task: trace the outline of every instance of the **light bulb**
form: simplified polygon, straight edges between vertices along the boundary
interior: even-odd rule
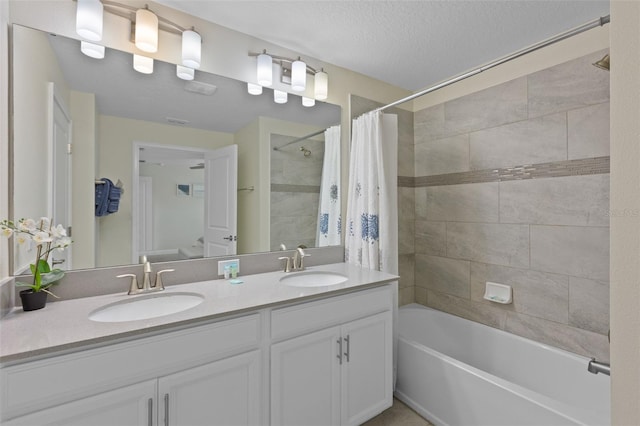
[[[306,87],[306,64],[299,59],[293,62],[292,65],[291,86],[294,91],[304,91]]]
[[[144,74],[149,74],[153,73],[154,63],[152,58],[146,57],[140,55],[134,54],[133,57],[133,68],[137,71]]]
[[[193,80],[194,78],[195,73],[194,69],[186,67],[181,65],[177,65],[176,68],[176,73],[179,78],[185,80]]]
[[[98,0],[77,0],[76,25],[76,31],[79,36],[90,41],[99,41],[102,39],[103,25],[103,4]]]
[[[322,70],[315,74],[314,81],[315,79],[314,86],[314,93],[315,99],[320,100],[326,100],[328,96],[328,75]]]
[[[99,59],[103,59],[105,55],[105,47],[100,45],[84,41],[81,41],[81,52],[86,55],[93,58]]]
[[[272,57],[264,53],[257,56],[257,82],[262,86],[272,86],[272,76],[273,72],[272,67]]]
[[[288,96],[287,92],[276,90],[274,90],[274,102],[279,104],[283,104],[287,102]]]
[[[195,69],[199,68],[201,64],[201,36],[196,32],[192,30],[187,30],[182,33],[182,64],[187,67]]]
[[[305,107],[313,107],[315,104],[315,99],[312,98],[302,97],[302,105]]]
[[[158,17],[153,12],[148,9],[139,9],[136,11],[135,30],[135,46],[142,51],[152,53],[157,52],[158,46]]]
[[[261,95],[263,90],[262,86],[257,84],[249,83],[247,83],[247,85],[248,93],[252,95]]]

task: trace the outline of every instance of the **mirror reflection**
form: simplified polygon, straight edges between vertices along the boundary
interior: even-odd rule
[[[104,59],[94,59],[81,54],[79,41],[13,25],[13,176],[14,182],[13,217],[49,216],[69,227],[74,242],[63,267],[69,270],[136,263],[142,253],[153,261],[189,259],[224,254],[242,254],[280,249],[281,244],[291,247],[341,244],[331,237],[337,226],[323,226],[322,197],[340,208],[333,177],[324,182],[325,130],[340,122],[340,107],[318,101],[310,108],[302,106],[300,97],[290,94],[288,104],[274,104],[271,89],[265,89],[260,97],[247,94],[246,83],[198,71],[193,82],[176,78],[176,65],[155,61],[153,74],[143,75],[133,70],[131,54],[107,48]],[[123,189],[117,211],[104,216],[95,216],[95,187],[107,178]],[[17,247],[14,253],[14,273],[22,273],[30,258],[27,247]],[[339,170],[340,158],[331,157],[332,169]]]

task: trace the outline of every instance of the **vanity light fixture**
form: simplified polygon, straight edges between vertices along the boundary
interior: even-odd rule
[[[132,41],[138,49],[144,52],[153,53],[158,51],[159,29],[182,36],[182,50],[180,60],[175,62],[191,70],[177,68],[177,76],[186,80],[193,79],[194,69],[198,69],[201,64],[201,58],[202,40],[200,34],[196,32],[194,28],[187,29],[151,11],[147,6],[140,8],[110,0],[77,0],[76,32],[82,39],[90,41],[101,41],[103,31],[103,13],[107,12],[126,19],[130,21],[132,26]],[[149,74],[153,72],[153,59],[134,54],[134,67],[137,71]],[[99,58],[104,57],[104,46],[90,45],[82,40],[81,51],[90,57]]]
[[[306,88],[306,64],[299,59],[295,61],[291,64],[291,86],[294,91],[304,91]]]
[[[152,58],[147,57],[135,54],[133,56],[133,68],[137,71],[144,74],[152,74],[154,67],[154,62]]]
[[[304,92],[307,88],[306,84],[307,74],[314,76],[315,87],[314,90],[314,97],[318,100],[326,100],[328,96],[328,74],[323,70],[317,71],[299,58],[293,59],[281,56],[270,54],[265,50],[261,53],[255,53],[249,52],[248,56],[257,58],[257,81],[259,85],[270,87],[273,83],[273,63],[280,65],[281,71],[281,82],[285,84],[290,84],[293,91]],[[303,101],[310,105],[304,106],[312,106],[309,101]],[[249,93],[256,94],[251,92],[251,87],[248,87]]]
[[[103,46],[92,43],[85,41],[81,41],[81,52],[90,57],[97,59],[103,59],[105,55],[105,47]]]
[[[278,90],[274,90],[274,102],[279,104],[283,104],[287,102],[288,98],[288,93],[283,91]]]
[[[306,97],[302,97],[302,105],[305,107],[313,107],[315,104],[315,99]]]
[[[159,23],[158,18],[152,11],[146,7],[143,9],[137,9],[135,16],[135,46],[144,52],[153,53],[157,52],[158,48],[158,28]]]
[[[185,80],[193,80],[195,75],[195,70],[191,68],[180,65],[176,65],[176,73],[179,78]]]
[[[99,41],[102,39],[103,27],[103,6],[100,0],[77,0],[76,29],[77,34],[83,38],[90,41]]]
[[[258,84],[251,83],[247,83],[247,85],[248,93],[252,95],[261,95],[264,87]]]
[[[322,68],[320,72],[315,73],[314,82],[314,93],[315,99],[322,100],[326,100],[328,96],[328,75]]]
[[[266,49],[262,54],[257,54],[257,80],[259,85],[268,87],[272,85],[273,79],[272,57],[266,53]]]

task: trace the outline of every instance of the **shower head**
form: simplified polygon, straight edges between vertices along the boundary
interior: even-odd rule
[[[303,152],[305,157],[309,157],[311,155],[311,151],[307,149],[303,146],[302,146],[298,149]]]
[[[601,69],[608,71],[610,70],[610,58],[609,54],[606,54],[603,58],[592,64],[595,66]]]

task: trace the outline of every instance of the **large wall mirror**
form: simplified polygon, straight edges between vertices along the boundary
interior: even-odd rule
[[[319,214],[323,171],[328,165],[339,170],[340,157],[332,157],[331,164],[324,164],[326,130],[340,124],[341,107],[317,101],[313,107],[302,107],[301,98],[290,93],[287,104],[275,104],[272,90],[266,88],[260,96],[249,95],[244,82],[197,71],[192,82],[177,78],[175,65],[155,60],[153,74],[141,74],[132,68],[132,54],[108,48],[102,60],[82,55],[79,41],[14,24],[12,44],[13,136],[13,196],[11,206],[14,218],[48,216],[70,228],[73,243],[67,259],[55,258],[66,270],[134,264],[142,253],[154,261],[181,260],[224,254],[240,254],[278,250],[283,243],[286,247],[339,244],[339,240],[321,242]],[[116,212],[97,218],[94,205],[96,185],[103,185],[107,178],[124,189]],[[33,257],[27,246],[16,246],[13,254],[14,274],[22,273]],[[210,233],[215,215],[218,224],[235,225],[227,236],[224,230],[218,237],[233,242],[217,251]]]

